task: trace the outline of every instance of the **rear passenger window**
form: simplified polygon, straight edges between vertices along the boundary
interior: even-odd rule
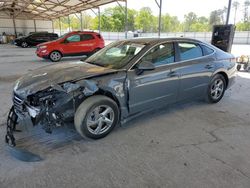
[[[192,59],[200,57],[204,56],[203,55],[201,47],[199,45],[192,43],[178,43],[179,48],[180,52],[180,57],[181,61],[189,60]]]
[[[209,55],[213,53],[214,51],[214,50],[204,45],[201,45],[203,51],[203,55]]]
[[[91,40],[95,38],[90,34],[84,34],[82,35],[81,36],[81,41]]]

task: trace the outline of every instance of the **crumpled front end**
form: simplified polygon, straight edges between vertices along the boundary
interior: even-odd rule
[[[98,87],[93,81],[89,80],[82,80],[75,83],[68,82],[59,85],[55,84],[46,89],[24,97],[19,96],[17,93],[13,92],[13,106],[10,111],[7,122],[7,129],[6,142],[10,145],[15,146],[15,141],[14,134],[16,127],[17,119],[27,119],[34,126],[41,125],[47,133],[52,133],[53,128],[61,126],[66,122],[72,120],[75,112],[80,103],[88,96],[93,94],[98,91]]]

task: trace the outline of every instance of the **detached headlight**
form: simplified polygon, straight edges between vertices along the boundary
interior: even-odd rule
[[[46,49],[48,47],[46,46],[41,46],[38,48],[42,49]]]

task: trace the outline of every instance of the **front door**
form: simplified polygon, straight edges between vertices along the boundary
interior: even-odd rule
[[[64,54],[76,54],[81,53],[81,47],[80,49],[81,41],[81,36],[78,34],[74,34],[66,38],[63,44],[62,43],[62,47]]]
[[[129,113],[132,114],[142,111],[160,107],[161,106],[166,104],[175,102],[177,98],[177,95],[179,87],[179,76],[178,72],[172,71],[172,67],[175,61],[175,52],[173,43],[164,43],[156,46],[149,51],[132,69],[128,71],[127,85],[129,94]],[[156,69],[148,71],[144,71],[138,74],[138,69],[136,68],[142,61],[147,61],[153,63]]]

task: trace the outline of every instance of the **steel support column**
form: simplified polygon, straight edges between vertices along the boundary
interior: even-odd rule
[[[52,30],[54,34],[54,22],[55,21],[51,20],[52,24]]]
[[[59,16],[59,25],[60,33],[60,37],[62,35],[61,30],[61,18]]]
[[[159,14],[158,27],[158,34],[159,38],[161,34],[161,21],[162,7],[162,0],[158,0],[161,2],[159,2],[156,0],[155,1],[156,3],[159,8]]]
[[[124,19],[125,23],[124,27],[125,33],[125,37],[127,40],[128,30],[128,17],[127,4],[127,0],[125,0],[125,8],[120,4],[118,0],[116,1],[119,6],[124,12],[125,16],[125,21]]]
[[[17,33],[15,19],[13,15],[13,19],[11,20],[13,20],[13,24],[14,28],[15,37],[17,37]]]
[[[83,25],[82,20],[83,22],[82,17],[82,10],[80,13],[80,19],[81,25],[80,23],[81,29],[82,32],[83,30]]]
[[[32,20],[34,21],[34,29],[36,33],[37,31],[36,24],[36,20]]]
[[[227,12],[226,25],[230,24],[229,23],[230,14],[231,10],[232,0],[229,0],[228,5]]]
[[[68,16],[68,23],[69,31],[71,31],[70,26],[71,28],[70,17],[71,16]]]
[[[125,37],[127,40],[128,36],[128,13],[127,4],[127,0],[125,2]]]
[[[101,20],[100,7],[98,7],[98,28],[100,34],[101,32]]]

